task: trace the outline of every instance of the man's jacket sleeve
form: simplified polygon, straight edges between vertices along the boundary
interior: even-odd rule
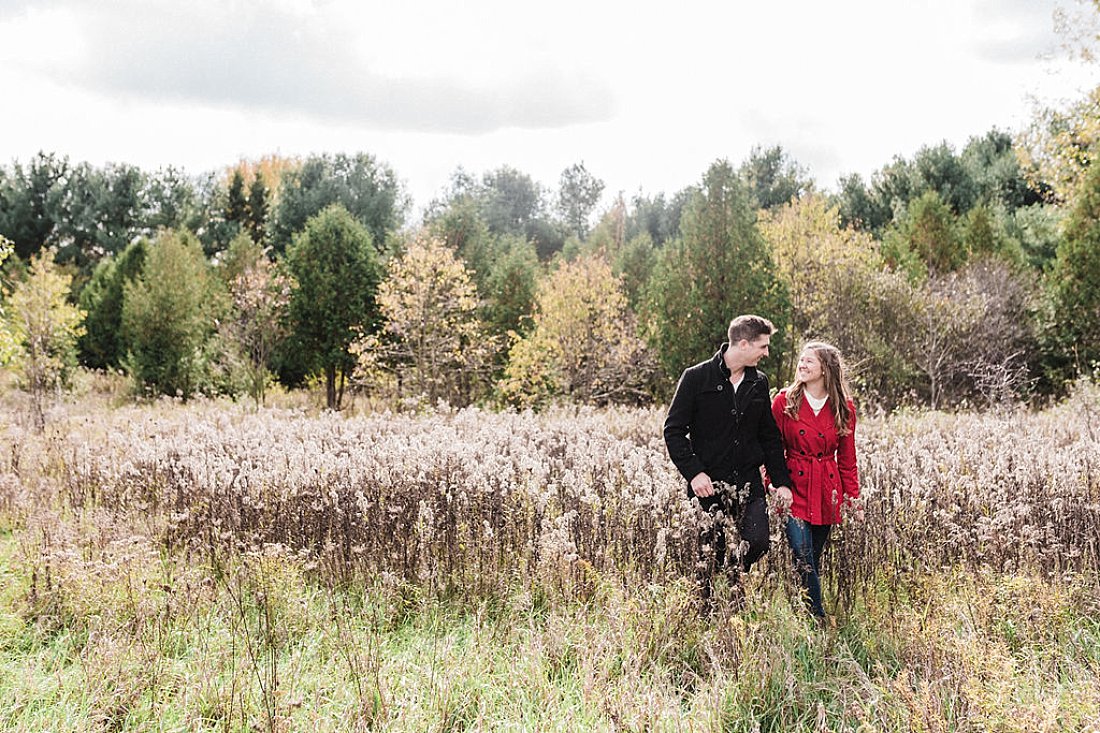
[[[690,370],[685,370],[682,374],[676,389],[664,423],[664,437],[670,457],[681,474],[690,482],[696,475],[707,470],[694,452],[689,437],[694,409],[695,390]]]

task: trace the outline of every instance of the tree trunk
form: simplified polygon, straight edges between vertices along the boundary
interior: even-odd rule
[[[326,405],[328,409],[334,410],[338,409],[336,394],[336,383],[335,385],[336,370],[335,366],[325,366],[326,395]]]

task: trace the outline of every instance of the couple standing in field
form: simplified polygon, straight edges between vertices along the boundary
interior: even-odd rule
[[[822,342],[807,342],[800,355],[793,383],[771,399],[768,378],[755,367],[768,353],[774,324],[758,315],[743,315],[732,319],[726,341],[712,358],[688,368],[681,375],[664,424],[664,437],[671,459],[689,484],[689,496],[697,497],[702,509],[733,518],[739,525],[740,547],[728,549],[720,522],[705,530],[700,542],[713,550],[712,566],[701,569],[701,589],[708,604],[713,565],[723,566],[729,553],[731,577],[736,582],[769,548],[769,532],[764,469],[785,527],[810,613],[824,620],[820,576],[821,560],[832,526],[841,522],[843,506],[860,496],[855,446],[856,415],[838,349]]]

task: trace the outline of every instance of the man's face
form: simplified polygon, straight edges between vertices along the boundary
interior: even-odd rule
[[[757,366],[760,360],[768,356],[771,336],[767,334],[764,334],[751,341],[745,340],[741,340],[738,345],[741,355],[741,361],[747,366]]]

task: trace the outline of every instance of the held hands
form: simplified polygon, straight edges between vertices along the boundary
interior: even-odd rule
[[[775,494],[776,508],[781,515],[786,514],[789,510],[793,502],[793,496],[789,487],[785,486],[775,487]]]
[[[691,480],[690,485],[692,490],[697,497],[709,497],[714,495],[714,487],[709,475],[704,472],[700,472]]]

